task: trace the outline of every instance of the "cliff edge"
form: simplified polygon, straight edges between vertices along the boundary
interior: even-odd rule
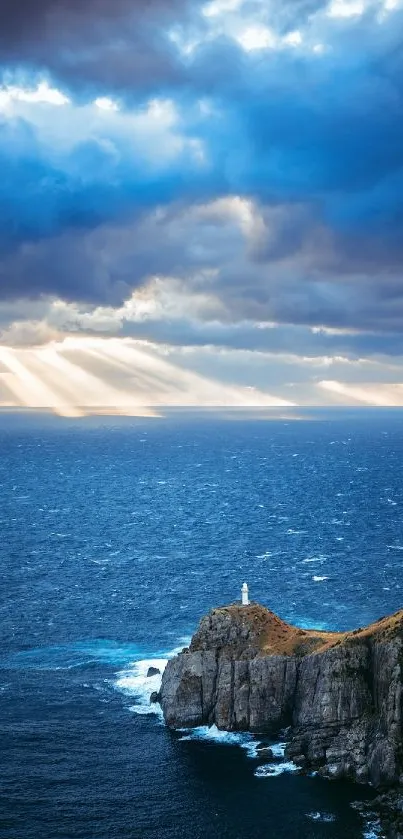
[[[169,661],[162,678],[160,701],[166,723],[173,728],[215,724],[221,729],[275,732],[289,726],[288,756],[302,767],[335,777],[348,777],[377,786],[397,783],[403,771],[402,729],[402,673],[403,611],[354,632],[336,633],[304,630],[290,625],[262,606],[254,603],[247,606],[236,604],[214,609],[202,619],[189,647]]]

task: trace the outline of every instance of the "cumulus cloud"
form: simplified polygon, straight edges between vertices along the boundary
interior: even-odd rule
[[[177,207],[150,213],[125,225],[104,225],[78,236],[75,230],[36,242],[3,260],[6,281],[2,293],[23,297],[42,295],[41,301],[3,306],[3,322],[17,322],[19,306],[22,318],[38,320],[37,309],[41,306],[50,329],[128,335],[171,344],[232,346],[236,348],[287,349],[287,340],[304,354],[355,353],[400,353],[400,332],[403,314],[400,275],[393,265],[383,274],[382,263],[371,262],[366,269],[366,253],[348,268],[341,243],[338,248],[321,227],[312,228],[310,214],[303,206],[263,208],[240,198],[226,198],[189,208]],[[51,274],[45,273],[50,260]]]

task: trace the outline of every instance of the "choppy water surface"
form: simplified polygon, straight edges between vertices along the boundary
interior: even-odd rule
[[[201,728],[191,732],[169,732],[147,701],[159,678],[146,679],[150,659],[158,659],[161,670],[168,655],[186,642],[203,613],[215,604],[233,601],[246,578],[253,597],[299,625],[345,629],[361,625],[401,607],[403,541],[402,415],[401,411],[316,414],[314,420],[265,422],[200,419],[69,421],[0,416],[1,607],[0,612],[0,732],[2,748],[0,839],[117,839],[124,836],[148,839],[268,839],[376,836],[376,825],[365,825],[351,801],[371,793],[348,785],[300,777],[282,756],[280,743],[272,764],[258,755],[256,739]]]

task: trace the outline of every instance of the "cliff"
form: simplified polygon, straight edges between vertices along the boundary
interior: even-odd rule
[[[289,737],[286,754],[300,766],[333,777],[349,777],[362,782],[370,781],[376,786],[397,783],[403,769],[401,720],[402,716],[402,665],[403,611],[354,632],[336,633],[303,630],[290,625],[260,605],[235,605],[213,609],[201,622],[190,646],[168,662],[162,680],[160,700],[166,722],[170,727],[190,727],[214,723],[221,729],[275,732],[289,726]]]

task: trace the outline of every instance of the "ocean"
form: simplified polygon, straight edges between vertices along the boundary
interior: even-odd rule
[[[42,414],[0,413],[0,575],[0,724],[1,750],[0,839],[297,839],[354,839],[381,835],[376,823],[364,818],[353,802],[372,800],[371,788],[302,776],[282,757],[271,765],[256,753],[258,738],[203,729],[187,732],[169,732],[148,696],[160,679],[146,676],[150,663],[162,669],[167,658],[187,643],[202,616],[213,606],[238,600],[242,581],[248,581],[251,597],[297,625],[338,630],[356,628],[402,607],[403,410],[300,411],[300,419],[169,413],[162,419],[103,417],[69,420]],[[281,756],[281,741],[274,746]]]

